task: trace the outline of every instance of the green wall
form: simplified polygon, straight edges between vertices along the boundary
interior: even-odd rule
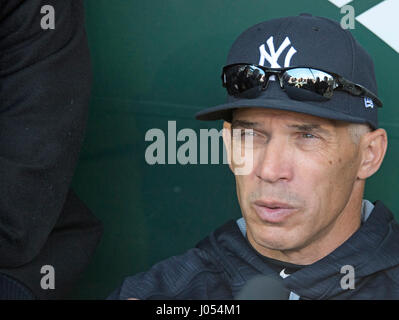
[[[167,132],[167,120],[177,121],[177,129],[192,128],[198,132],[200,128],[221,128],[221,122],[199,122],[192,117],[197,110],[224,102],[225,94],[220,82],[220,72],[230,46],[236,37],[249,26],[268,19],[307,12],[340,20],[342,16],[338,8],[326,0],[284,0],[280,1],[230,0],[154,0],[150,1],[124,0],[85,0],[87,27],[92,57],[94,80],[87,135],[73,182],[74,189],[104,224],[104,236],[92,261],[71,297],[81,299],[103,299],[127,276],[147,269],[156,262],[171,255],[181,254],[226,220],[240,217],[240,212],[235,193],[234,180],[226,165],[148,165],[144,159],[145,149],[151,143],[144,140],[145,132],[152,128],[159,128]],[[358,22],[353,33],[375,59],[376,72],[380,86],[379,94],[385,105],[380,114],[380,123],[389,133],[389,151],[381,169],[367,184],[365,197],[371,201],[382,200],[395,212],[399,214],[399,202],[397,202],[399,145],[398,113],[394,85],[385,85],[396,78],[399,70],[399,54]],[[351,3],[358,14],[382,1],[357,0]]]

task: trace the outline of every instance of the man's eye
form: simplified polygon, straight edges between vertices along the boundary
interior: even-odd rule
[[[301,133],[301,137],[305,139],[316,139],[317,137],[315,135],[308,133]]]
[[[242,130],[241,132],[241,136],[256,136],[256,133],[251,130]]]

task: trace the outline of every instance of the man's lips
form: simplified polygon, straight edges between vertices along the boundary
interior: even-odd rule
[[[282,222],[294,213],[297,209],[290,205],[285,203],[274,201],[265,201],[259,200],[254,202],[253,206],[259,218],[263,221],[271,223],[277,223]]]

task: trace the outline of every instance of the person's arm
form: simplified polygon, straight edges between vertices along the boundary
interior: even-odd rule
[[[141,300],[200,299],[206,300],[211,298],[216,299],[230,295],[229,286],[225,281],[225,276],[222,266],[218,265],[207,252],[197,248],[193,248],[180,255],[171,257],[159,262],[154,265],[147,271],[125,278],[121,286],[110,294],[107,299],[110,300]]]
[[[64,204],[77,161],[83,138],[87,117],[91,83],[90,60],[84,26],[83,5],[81,0],[12,0],[0,0],[0,248],[0,268],[22,266],[35,258],[43,247],[58,219]],[[44,15],[40,12],[43,5],[52,5],[55,10],[55,29],[43,30],[40,24]]]

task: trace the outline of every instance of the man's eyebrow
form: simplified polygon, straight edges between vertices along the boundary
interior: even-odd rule
[[[250,128],[250,129],[253,128],[259,127],[260,125],[259,123],[245,120],[240,120],[236,119],[238,120],[233,120],[231,126],[233,128],[237,127]]]
[[[303,123],[299,124],[293,124],[287,125],[287,127],[296,129],[296,130],[308,132],[318,132],[323,133],[328,135],[332,135],[331,134],[330,130],[323,128],[320,124],[312,123]],[[262,129],[262,127],[260,123],[246,120],[241,120],[237,119],[232,121],[231,128],[235,128],[239,127],[249,129]]]
[[[287,126],[290,128],[294,128],[301,131],[312,132],[320,132],[328,134],[331,134],[330,130],[324,128],[319,124],[307,123],[303,123],[305,124],[292,124]]]

